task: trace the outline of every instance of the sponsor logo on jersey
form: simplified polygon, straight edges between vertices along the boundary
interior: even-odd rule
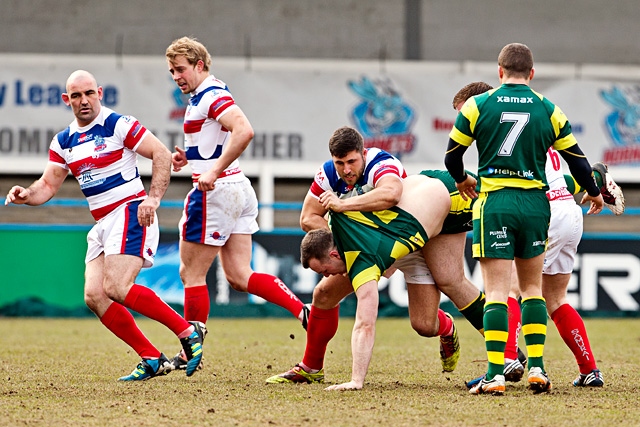
[[[96,136],[93,142],[94,144],[94,153],[97,152],[103,151],[105,150],[107,146],[103,137],[98,135],[99,136]]]
[[[78,172],[79,174],[83,174],[87,172],[88,172],[95,167],[95,165],[91,163],[85,163],[78,167],[77,173]]]
[[[531,180],[535,179],[534,172],[530,170],[524,171],[516,171],[504,168],[500,168],[488,167],[486,172],[491,175],[505,175],[509,177],[516,177]]]
[[[141,124],[139,123],[140,122],[136,123],[134,128],[131,131],[131,133],[132,137],[136,138],[139,133],[143,128]]]
[[[78,143],[83,143],[91,140],[92,138],[93,140],[93,134],[89,134],[83,133],[78,138]]]
[[[502,103],[508,103],[529,104],[533,104],[533,97],[520,97],[502,96],[498,96],[497,98],[497,102]]]
[[[558,200],[573,199],[573,196],[569,192],[566,187],[561,187],[563,188],[552,190],[548,190],[547,192],[547,196],[550,201]]]
[[[81,190],[101,185],[105,182],[105,178],[97,179],[91,174],[90,170],[86,172],[81,174],[78,178],[80,185]]]

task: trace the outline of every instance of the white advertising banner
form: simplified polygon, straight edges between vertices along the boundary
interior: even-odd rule
[[[213,58],[213,74],[225,82],[254,127],[255,138],[242,157],[243,167],[250,176],[267,163],[279,166],[273,169],[276,176],[312,176],[316,169],[328,156],[327,141],[333,130],[343,125],[355,126],[364,136],[367,145],[382,148],[399,156],[411,173],[426,168],[442,168],[448,133],[455,119],[451,98],[459,88],[472,81],[482,80],[494,86],[498,84],[496,65],[449,63]],[[85,69],[93,73],[104,90],[103,104],[121,113],[135,116],[170,148],[182,144],[182,116],[187,98],[181,94],[172,80],[163,57],[124,56],[32,55],[0,54],[0,173],[40,173],[46,164],[50,139],[73,120],[72,112],[60,99],[68,74],[77,69]],[[562,108],[572,123],[574,133],[591,162],[602,161],[608,163],[619,182],[640,182],[640,75],[613,74],[609,77],[582,72],[578,79],[575,73],[539,66],[531,86]],[[477,157],[473,148],[465,156],[466,167],[473,170]]]

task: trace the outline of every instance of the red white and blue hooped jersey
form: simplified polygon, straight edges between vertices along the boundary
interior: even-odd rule
[[[133,117],[121,115],[103,106],[98,115],[88,126],[79,127],[76,120],[56,135],[51,142],[49,152],[49,162],[71,171],[79,183],[80,187],[88,202],[91,213],[96,221],[101,219],[127,201],[146,198],[146,193],[137,168],[137,155],[135,151],[149,131]]]
[[[221,125],[217,120],[229,111],[238,107],[235,102],[225,83],[211,75],[204,80],[192,94],[185,112],[184,125],[184,147],[187,159],[192,171],[192,177],[195,186],[200,175],[209,170],[220,156],[231,133]],[[230,182],[241,181],[244,177],[239,168],[239,161],[235,159],[218,179]]]
[[[326,161],[317,172],[309,191],[312,196],[318,199],[323,192],[328,191],[332,191],[340,198],[346,198],[363,194],[373,189],[381,178],[388,175],[396,176],[400,179],[405,179],[407,175],[401,161],[385,151],[375,148],[368,148],[365,153],[365,168],[363,174],[354,186],[349,186],[341,179],[336,170],[332,160]]]

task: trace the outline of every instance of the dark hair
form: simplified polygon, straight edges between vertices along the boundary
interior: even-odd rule
[[[316,259],[322,261],[327,258],[330,251],[335,245],[334,245],[332,232],[327,229],[323,228],[313,230],[307,233],[302,240],[300,247],[301,259],[302,266],[306,269],[309,268],[309,261],[312,259]]]
[[[466,102],[470,97],[481,94],[490,90],[494,88],[492,86],[484,82],[473,82],[466,85],[462,88],[454,95],[452,103],[454,110],[456,110],[458,104]]]
[[[342,158],[351,152],[356,151],[359,153],[363,153],[364,147],[364,143],[363,138],[359,132],[355,129],[347,126],[343,126],[334,131],[329,141],[329,149],[330,153],[333,157]]]
[[[498,58],[498,64],[504,71],[507,76],[528,78],[533,66],[533,56],[531,50],[526,45],[519,43],[512,43],[505,46],[501,51]]]

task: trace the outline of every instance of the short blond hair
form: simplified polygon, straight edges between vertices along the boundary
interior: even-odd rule
[[[165,57],[171,62],[173,62],[177,56],[183,56],[187,59],[188,63],[195,66],[200,60],[204,63],[203,71],[209,71],[212,63],[211,56],[205,46],[196,39],[194,38],[185,36],[185,37],[180,38],[173,41],[166,50]]]

